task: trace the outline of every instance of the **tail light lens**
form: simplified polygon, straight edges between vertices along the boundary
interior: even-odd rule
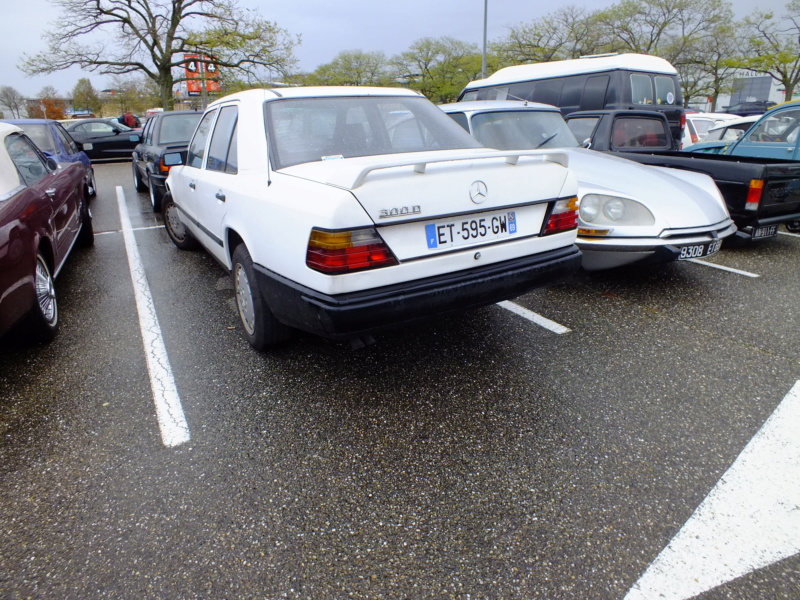
[[[327,231],[314,228],[311,232],[308,243],[306,263],[308,267],[326,274],[341,274],[399,264],[397,260],[374,228],[345,231]]]
[[[162,173],[167,174],[170,170],[171,166],[165,164],[164,161],[163,156],[159,161],[159,169]]]
[[[576,229],[578,224],[578,209],[579,205],[577,196],[556,201],[553,209],[548,218],[542,235],[548,235]]]
[[[764,181],[762,180],[753,179],[750,182],[745,208],[747,210],[757,210],[760,203],[763,191]]]

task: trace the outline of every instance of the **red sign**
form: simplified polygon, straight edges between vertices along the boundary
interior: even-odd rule
[[[219,92],[221,88],[216,64],[212,62],[206,57],[195,54],[184,54],[184,61],[187,84],[187,94],[190,96],[197,96],[202,94],[204,83],[206,92]]]

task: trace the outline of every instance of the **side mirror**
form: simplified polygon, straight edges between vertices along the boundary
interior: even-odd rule
[[[172,152],[168,153],[165,153],[162,160],[164,166],[170,167],[184,164],[184,158],[180,152]]]
[[[59,167],[58,163],[52,156],[46,155],[46,164],[48,169],[52,172],[57,171]]]

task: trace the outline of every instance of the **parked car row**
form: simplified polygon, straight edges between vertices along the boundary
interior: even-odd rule
[[[134,189],[148,193],[153,211],[163,211],[165,230],[178,249],[204,248],[230,272],[238,311],[247,341],[258,350],[286,341],[295,329],[359,345],[369,344],[374,333],[506,299],[568,278],[579,268],[594,270],[699,258],[715,254],[734,233],[754,239],[776,235],[778,223],[800,220],[800,199],[794,194],[800,174],[800,163],[721,156],[702,158],[676,151],[672,118],[684,119],[672,71],[647,57],[635,59],[651,71],[644,76],[623,70],[610,78],[620,59],[567,61],[585,66],[587,76],[558,85],[559,69],[509,71],[467,87],[460,102],[436,107],[417,92],[399,89],[336,87],[251,90],[219,99],[203,111],[156,112],[139,131],[105,120],[88,118],[64,128],[53,122],[24,122],[47,156],[13,125],[5,135],[11,145],[24,141],[44,165],[40,178],[81,174],[80,193],[70,195],[75,223],[51,233],[51,237],[74,232],[74,240],[89,244],[92,223],[87,200],[95,190],[91,164],[80,146],[100,158],[131,155]],[[618,87],[625,107],[578,110],[515,99],[467,101],[484,93],[516,99],[518,92],[569,100],[565,83],[596,84]],[[800,120],[800,105],[795,112],[766,115],[739,139],[723,146],[725,152],[757,133],[756,142],[796,144]],[[38,259],[28,278],[41,284],[24,297],[42,307],[55,303],[52,280],[67,254],[48,254],[37,244]],[[24,316],[42,338],[54,330],[53,313],[27,306]],[[9,190],[16,190],[14,176],[27,187],[37,183],[10,154]],[[695,126],[734,121],[732,115],[697,115]],[[101,133],[131,146],[112,150],[102,144]],[[534,77],[533,82],[514,83],[517,76]]]

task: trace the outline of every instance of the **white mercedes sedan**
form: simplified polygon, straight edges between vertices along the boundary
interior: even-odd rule
[[[629,265],[662,263],[710,256],[720,250],[723,240],[737,231],[715,182],[706,175],[687,171],[642,165],[622,158],[582,148],[564,121],[558,108],[548,105],[516,101],[472,101],[440,105],[441,109],[488,148],[511,150],[525,148],[568,151],[570,168],[578,178],[580,207],[577,245],[583,253],[582,267],[587,270],[599,270]]]
[[[178,152],[164,157],[172,165],[162,206],[167,233],[178,248],[187,249],[199,244],[230,271],[245,337],[257,350],[285,340],[293,328],[358,345],[371,342],[373,333],[517,296],[537,287],[564,280],[579,270],[581,257],[575,245],[577,222],[577,181],[568,168],[567,153],[549,150],[497,151],[485,149],[419,93],[401,89],[326,87],[251,90],[222,98],[208,106],[190,142],[185,161]]]

